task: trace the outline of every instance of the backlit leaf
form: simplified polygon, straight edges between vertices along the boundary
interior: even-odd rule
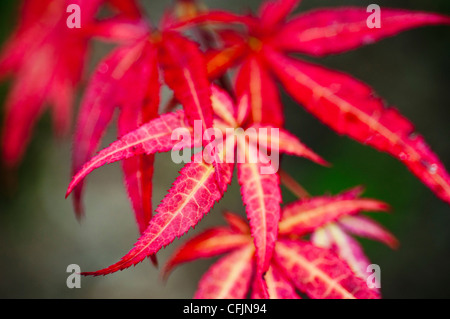
[[[309,297],[317,299],[375,299],[379,298],[378,294],[367,286],[366,282],[355,275],[349,267],[349,266],[328,250],[323,249],[306,242],[300,242],[288,240],[283,240],[278,242],[275,250],[275,260],[279,266],[296,286],[296,288],[306,293]]]
[[[266,54],[271,63],[273,72],[275,72],[289,93],[310,112],[326,124],[339,133],[347,135],[364,144],[369,145],[380,151],[386,152],[398,159],[405,165],[426,185],[439,197],[446,202],[450,202],[450,177],[444,166],[425,142],[422,136],[415,134],[413,125],[394,108],[385,108],[383,103],[380,99],[375,97],[371,88],[347,75],[326,69],[319,66],[285,57],[268,49]]]
[[[217,200],[221,199],[225,190],[220,191],[216,181],[214,172],[215,170],[212,164],[208,164],[197,155],[202,153],[198,153],[194,157],[192,162],[188,163],[180,172],[180,176],[176,180],[166,196],[156,210],[156,214],[151,220],[147,229],[135,244],[133,249],[128,253],[118,262],[102,270],[94,272],[87,272],[83,275],[94,275],[92,276],[104,275],[125,269],[140,262],[148,256],[154,254],[177,238],[186,233],[190,228],[195,226],[211,209]],[[227,186],[230,182],[233,168],[232,164],[219,166],[223,169],[220,173]]]
[[[252,274],[253,266],[252,260],[254,252],[254,248],[253,245],[248,245],[236,251],[235,251],[224,257],[214,264],[211,267],[203,276],[200,281],[199,285],[194,297],[196,299],[245,299],[249,286]]]

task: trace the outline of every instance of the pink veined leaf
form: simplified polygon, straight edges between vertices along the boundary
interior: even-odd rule
[[[365,281],[355,275],[348,265],[340,259],[331,251],[317,247],[307,242],[294,241],[290,240],[279,240],[277,244],[274,257],[277,264],[299,290],[306,293],[310,297],[316,299],[378,299],[379,295],[368,287]]]
[[[140,234],[143,234],[147,227],[152,217],[152,197],[153,185],[152,181],[154,169],[154,155],[139,155],[123,161],[122,168],[124,174],[125,184],[133,209],[135,218],[138,228]],[[155,266],[157,265],[156,255],[150,258]]]
[[[269,266],[278,232],[278,224],[280,216],[280,207],[281,197],[279,185],[279,177],[277,172],[264,173],[263,165],[260,154],[253,143],[249,143],[247,152],[245,142],[238,140],[238,153],[245,152],[245,161],[240,162],[238,158],[238,181],[241,187],[241,194],[245,207],[256,249],[256,274],[262,276]]]
[[[284,153],[307,158],[318,164],[326,166],[330,166],[331,165],[303,144],[298,138],[287,131],[281,128],[265,125],[255,124],[250,126],[250,128],[255,128],[255,130],[248,130],[249,141],[258,142],[259,146],[272,150],[274,145],[276,150],[277,148],[279,153]],[[272,134],[276,130],[277,134]]]
[[[232,230],[236,232],[241,234],[245,234],[249,235],[250,233],[250,229],[248,223],[241,217],[231,212],[226,211],[225,213],[224,211],[224,217],[227,223],[231,229]]]
[[[338,224],[332,223],[325,226],[326,231],[329,235],[332,247],[331,249],[342,259],[347,262],[347,263],[357,276],[358,275],[361,279],[366,280],[368,276],[367,268],[371,263],[368,258],[365,254],[360,244],[353,238],[344,232]]]
[[[152,48],[148,48],[142,55],[141,60],[145,61],[144,63],[136,64],[131,68],[124,79],[122,86],[123,93],[121,97],[121,110],[119,118],[119,135],[122,136],[136,129],[154,118],[158,116],[159,96],[160,86],[156,51]],[[152,216],[152,185],[154,154],[149,155],[143,154],[124,160],[122,164],[127,191],[132,204],[139,230],[141,234],[145,231]]]
[[[364,144],[369,145],[380,151],[386,152],[403,162],[410,170],[414,174],[439,197],[446,202],[450,202],[450,177],[444,166],[425,142],[422,136],[414,134],[413,125],[394,108],[385,108],[381,100],[373,96],[373,91],[365,84],[356,80],[345,74],[325,69],[319,66],[285,57],[271,50],[265,50],[266,56],[270,62],[272,70],[279,78],[289,93],[310,112],[326,124],[339,133],[347,135]]]
[[[124,173],[126,187],[135,212],[139,230],[142,233],[146,228],[152,214],[151,200],[152,190],[152,181],[153,171],[154,155],[137,155],[137,156],[124,160],[122,164],[122,168]]]
[[[265,275],[265,281],[267,285],[269,299],[301,299],[299,295],[296,292],[295,287],[291,283],[285,276],[275,263],[272,263]]]
[[[357,198],[361,188],[356,188],[335,196],[327,196],[313,197],[309,199],[299,200],[285,206],[282,211],[282,216],[279,225],[279,230],[280,234],[293,234],[302,235],[313,231],[317,228],[333,221],[337,220],[343,216],[356,214],[362,211],[385,211],[389,209],[388,205],[378,200],[362,198]]]
[[[262,61],[255,56],[251,57],[248,57],[239,69],[235,84],[237,96],[241,96],[247,93],[249,100],[251,112],[251,118],[253,123],[257,123],[270,124],[276,127],[282,127],[284,122],[283,113],[283,109],[275,82],[272,79]]]
[[[187,39],[173,31],[164,31],[162,35],[162,39],[160,44],[159,57],[164,73],[165,82],[174,92],[175,97],[183,106],[189,124],[194,127],[197,120],[201,121],[203,131],[205,131],[213,126],[213,112],[211,102],[211,89],[208,77],[206,63],[202,53],[198,47],[198,44]],[[214,158],[213,164],[216,169],[216,177],[219,187],[224,187],[219,175],[220,165],[218,158]]]
[[[222,198],[223,193],[227,189],[219,190],[215,177],[213,165],[206,163],[201,156],[201,152],[194,155],[192,161],[184,166],[169,192],[162,201],[156,210],[156,214],[150,221],[148,228],[135,244],[133,248],[118,262],[104,269],[94,272],[87,272],[82,274],[95,276],[108,274],[125,269],[140,262],[148,256],[154,254],[177,238],[186,233],[190,228],[195,226],[212,208],[214,204]],[[233,169],[233,164],[219,166],[222,170],[220,173],[227,186],[230,183]]]
[[[173,113],[162,114],[157,118],[143,125],[137,129],[125,135],[100,152],[83,166],[75,175],[69,185],[66,196],[68,196],[77,185],[91,172],[95,169],[104,165],[136,156],[144,154],[150,155],[159,152],[165,152],[174,149],[182,149],[188,147],[192,147],[193,141],[191,140],[178,142],[172,138],[172,131],[177,129],[184,128],[190,131],[190,127],[185,124],[184,111],[179,110]]]
[[[373,13],[364,8],[352,7],[341,7],[315,10],[298,16],[284,26],[272,43],[275,47],[282,50],[299,52],[316,56],[322,56],[340,53],[354,49],[364,45],[369,44],[413,28],[430,25],[450,24],[450,18],[439,14],[385,8],[381,8],[380,21],[380,27],[369,28],[367,23],[374,23],[369,16]]]
[[[250,243],[251,243],[251,237],[245,234],[240,234],[224,227],[216,227],[207,230],[194,237],[179,247],[166,264],[163,270],[164,277],[167,277],[171,273],[174,268],[183,263],[202,258],[207,258],[216,256],[234,250]]]
[[[299,4],[302,0],[276,0],[272,1],[268,1],[264,2],[259,11],[259,15],[264,29],[266,30],[270,30],[277,26],[280,23],[284,21],[287,17]]]
[[[121,81],[123,77],[139,56],[142,49],[142,42],[132,46],[122,47],[115,50],[99,64],[90,81],[82,100],[73,141],[72,160],[72,174],[75,174],[82,166],[91,157],[98,147],[107,128],[112,119],[115,109],[119,104],[120,97],[119,94]],[[79,219],[82,215],[81,197],[83,186],[81,183],[75,190],[73,199],[75,211]]]
[[[216,117],[214,123],[214,129],[221,130],[220,126],[225,129],[225,131],[229,128],[237,127],[238,125],[236,121],[236,111],[234,103],[229,94],[223,89],[213,84],[211,87],[211,101],[212,109]],[[214,160],[213,164],[216,169],[216,176],[219,186],[222,184],[220,177],[217,173],[221,168],[216,167],[221,165],[221,162],[217,154],[214,154],[213,157]],[[220,149],[220,144],[223,140],[222,133],[217,136],[214,135],[214,139],[213,143],[216,143],[218,149]],[[208,132],[211,128],[204,132],[207,133],[205,136],[209,140],[211,137]],[[217,141],[215,140],[217,137]]]
[[[253,261],[254,249],[253,245],[250,244],[223,257],[217,262],[204,274],[199,283],[199,285],[194,297],[196,299],[244,299],[249,289],[251,279],[253,270]]]
[[[183,105],[189,124],[194,127],[194,120],[201,120],[203,130],[212,127],[213,115],[211,103],[211,91],[207,73],[206,64],[202,53],[199,49],[197,44],[173,32],[167,31],[162,34],[162,41],[159,54],[159,59],[164,71],[164,75],[166,83],[174,92],[176,98]]]
[[[348,216],[340,219],[339,224],[344,230],[358,236],[367,238],[381,242],[393,249],[398,249],[399,243],[395,236],[390,232],[382,226],[373,220],[364,216]]]

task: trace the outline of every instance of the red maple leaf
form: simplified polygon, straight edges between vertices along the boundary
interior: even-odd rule
[[[242,96],[237,108],[225,91],[213,86],[211,98],[212,108],[216,117],[213,125],[225,137],[223,142],[224,148],[218,152],[223,164],[218,165],[220,179],[224,181],[224,187],[219,187],[214,176],[215,168],[204,159],[210,152],[200,152],[180,171],[180,175],[167,195],[156,210],[158,214],[150,221],[146,230],[130,252],[118,263],[106,269],[90,274],[101,275],[124,269],[141,261],[147,256],[154,253],[186,232],[202,218],[222,196],[231,180],[233,165],[237,156],[238,178],[241,188],[242,198],[246,208],[255,242],[258,267],[258,271],[262,274],[267,270],[277,235],[277,225],[280,217],[279,204],[281,200],[278,175],[276,171],[269,174],[264,174],[263,169],[269,162],[260,147],[267,147],[273,150],[274,143],[279,152],[306,157],[321,164],[327,163],[306,147],[294,136],[282,129],[277,129],[279,139],[272,141],[275,136],[259,134],[274,127],[251,124],[244,115],[249,108],[247,95]],[[172,132],[182,127],[188,134],[195,131],[186,118],[184,110],[161,115],[124,136],[84,164],[74,177],[68,188],[68,196],[88,174],[98,167],[121,160],[128,160],[142,155],[146,156],[175,149],[183,149],[195,146],[195,137],[191,134],[180,142],[173,138]],[[245,138],[235,138],[226,131],[231,128],[233,134],[241,129]]]
[[[254,265],[254,247],[249,228],[244,220],[237,215],[226,211],[225,218],[229,227],[220,226],[208,229],[187,241],[175,251],[164,266],[163,273],[165,278],[179,265],[196,259],[214,257],[225,253],[229,254],[212,265],[202,278],[195,294],[195,298],[245,298],[250,290],[252,298],[293,299],[298,298],[297,289],[312,298],[379,298],[379,292],[375,289],[369,289],[366,283],[368,260],[357,241],[338,229],[337,223],[346,223],[350,218],[354,220],[363,219],[374,227],[378,226],[370,219],[359,214],[363,211],[382,211],[388,209],[386,204],[376,200],[356,197],[362,192],[359,187],[339,195],[333,196],[314,197],[288,204],[283,208],[279,228],[279,234],[273,258],[263,280],[259,277]],[[396,240],[388,231],[383,230],[384,237],[389,235],[391,244]],[[311,243],[303,239],[315,229]],[[377,240],[383,241],[380,236],[370,236]],[[326,239],[320,238],[327,232]],[[339,249],[328,243],[335,243]]]
[[[165,84],[173,90],[178,101],[183,104],[188,122],[193,126],[195,120],[201,120],[204,129],[212,127],[212,113],[210,97],[210,87],[203,55],[197,44],[172,29],[172,16],[168,13],[161,23],[160,29],[156,29],[143,20],[114,19],[95,25],[90,32],[104,39],[119,42],[119,46],[99,64],[89,84],[83,99],[74,138],[72,169],[74,175],[96,150],[113,116],[116,107],[120,108],[119,123],[119,136],[122,136],[157,116],[160,99],[160,73],[164,75]],[[152,189],[153,155],[146,155],[124,162],[124,171],[127,190],[133,206],[140,231],[144,231],[152,215],[151,198]],[[75,188],[74,203],[75,210],[78,217],[83,215],[81,200],[82,183]]]
[[[11,73],[15,79],[6,102],[6,113],[5,122],[2,134],[2,152],[4,162],[9,166],[15,166],[21,159],[32,133],[32,129],[47,105],[51,110],[56,133],[61,134],[67,131],[70,127],[75,89],[80,80],[87,60],[89,48],[89,35],[81,28],[69,28],[67,24],[68,14],[66,9],[71,4],[77,4],[83,12],[80,16],[80,25],[89,29],[90,25],[95,23],[95,16],[101,4],[108,1],[114,6],[122,10],[125,15],[133,17],[139,14],[133,1],[113,0],[82,0],[70,1],[30,0],[25,2],[21,10],[21,17],[20,22],[12,37],[4,45],[0,58],[0,77]]]
[[[286,21],[288,15],[300,1],[276,1],[264,3],[257,16],[239,16],[226,12],[195,13],[180,20],[170,10],[164,17],[159,31],[145,24],[120,23],[97,29],[100,35],[119,38],[127,44],[118,48],[106,62],[108,67],[99,66],[100,80],[94,77],[91,83],[92,93],[99,87],[105,90],[99,94],[87,94],[86,112],[81,112],[79,132],[81,137],[75,139],[75,144],[88,145],[86,149],[75,147],[74,176],[67,193],[75,191],[75,204],[79,208],[82,180],[93,170],[103,165],[121,160],[134,161],[129,172],[124,168],[131,197],[142,235],[131,251],[115,264],[101,271],[85,273],[91,275],[103,275],[127,268],[140,262],[194,227],[222,196],[231,180],[233,164],[218,164],[230,154],[243,153],[244,161],[238,164],[238,178],[255,247],[256,269],[255,291],[265,294],[262,278],[270,266],[278,232],[280,194],[278,174],[261,174],[262,162],[252,163],[251,158],[260,157],[261,140],[266,148],[275,138],[257,133],[247,133],[244,140],[225,144],[225,148],[214,154],[212,164],[198,154],[180,172],[180,176],[156,210],[157,214],[151,219],[151,206],[141,204],[151,198],[152,157],[155,153],[196,146],[197,137],[185,139],[180,143],[174,143],[171,132],[181,127],[190,133],[195,132],[195,121],[200,121],[202,130],[217,129],[225,135],[226,129],[280,129],[276,144],[280,152],[306,157],[321,164],[327,163],[299,142],[296,137],[283,130],[283,113],[276,82],[280,82],[297,101],[336,131],[397,157],[444,201],[450,198],[449,178],[444,168],[419,135],[413,133],[412,125],[392,108],[386,108],[367,86],[347,75],[290,57],[287,53],[298,52],[320,56],[343,52],[417,26],[449,23],[449,18],[440,15],[383,8],[382,29],[369,29],[366,24],[367,11],[359,8],[324,9],[301,15]],[[224,44],[224,48],[216,48],[203,54],[195,43],[181,35],[182,28],[218,24],[241,24],[245,29],[224,28],[216,32]],[[123,132],[142,124],[87,161],[95,149],[116,105],[121,106],[121,117],[132,121]],[[184,110],[157,116],[159,83],[156,75],[145,77],[133,74],[134,67],[138,73],[145,69],[156,74],[161,68],[166,85],[172,89],[176,100],[183,106]],[[208,79],[213,79],[234,66],[239,67],[232,91],[237,98],[237,108],[227,92],[215,86],[210,87]],[[309,233],[326,222],[338,218],[342,210],[346,212],[345,207],[319,216],[326,219],[309,220],[309,229],[302,230]],[[148,108],[148,100],[152,108],[145,124],[133,105]],[[145,86],[132,99],[128,99],[133,86],[132,78]],[[302,205],[311,205],[326,211],[327,198]],[[281,243],[281,250],[298,249],[287,243]],[[129,103],[134,114],[130,119],[125,115]],[[133,187],[132,183],[147,186],[146,190]],[[360,204],[375,205],[379,204],[362,200]],[[335,234],[342,229],[332,225]],[[151,82],[152,92],[144,89]],[[341,196],[355,196],[355,191]],[[337,236],[327,236],[331,242]],[[107,116],[100,115],[106,109]],[[353,258],[358,254],[355,247]],[[151,58],[145,56],[146,49]]]
[[[347,7],[316,10],[288,18],[300,0],[265,1],[256,15],[238,15],[224,11],[208,11],[191,0],[180,0],[166,12],[157,29],[143,15],[134,1],[117,0],[69,1],[83,7],[82,23],[85,27],[79,30],[66,27],[66,2],[28,0],[23,8],[20,25],[6,45],[0,58],[0,75],[13,72],[15,80],[8,100],[2,147],[5,161],[12,166],[19,161],[30,137],[32,128],[47,104],[52,109],[56,131],[63,131],[69,126],[73,96],[86,64],[90,41],[95,38],[115,42],[115,49],[96,66],[84,93],[73,140],[72,179],[66,196],[73,192],[74,207],[78,219],[83,215],[81,200],[83,181],[90,172],[109,163],[121,161],[125,184],[141,236],[130,251],[118,262],[102,270],[84,273],[88,275],[104,275],[128,268],[155,254],[198,223],[224,195],[237,167],[237,178],[249,223],[230,213],[225,214],[229,226],[209,229],[186,243],[166,265],[166,274],[182,262],[229,253],[210,268],[200,282],[196,298],[243,298],[250,292],[253,298],[299,298],[298,290],[313,298],[378,298],[380,293],[364,284],[365,271],[369,262],[360,245],[351,235],[373,238],[394,248],[399,244],[388,231],[370,219],[358,214],[362,211],[385,211],[389,207],[380,201],[358,197],[362,189],[356,188],[338,195],[310,197],[304,189],[283,172],[278,171],[279,153],[305,157],[321,165],[329,164],[284,129],[284,115],[278,83],[302,106],[335,131],[397,158],[440,198],[450,203],[450,177],[443,165],[421,136],[414,132],[413,125],[394,108],[385,106],[369,86],[349,76],[294,57],[293,53],[321,57],[345,52],[419,26],[450,24],[450,18],[438,14],[383,8],[380,18],[381,28],[369,28],[367,8]],[[202,150],[191,157],[153,214],[152,200],[154,157],[157,153],[198,148]],[[119,111],[117,140],[94,156],[117,108]],[[160,114],[160,91],[164,84],[174,93],[165,110],[181,105],[184,109]],[[281,209],[280,179],[300,198]],[[96,20],[96,13],[105,2],[111,5],[121,13],[100,21]],[[235,71],[233,82],[228,82],[227,71]]]
[[[367,8],[349,7],[322,9],[304,13],[288,19],[288,14],[301,2],[297,0],[265,1],[256,15],[239,16],[220,11],[206,13],[179,24],[181,26],[194,23],[223,24],[225,29],[217,32],[225,46],[221,49],[211,51],[208,55],[208,68],[210,73],[216,76],[220,75],[232,66],[238,66],[237,91],[249,91],[252,117],[253,122],[270,123],[279,127],[283,122],[283,113],[275,83],[279,80],[285,89],[296,101],[324,123],[340,134],[346,135],[364,144],[388,153],[401,161],[426,185],[439,197],[445,201],[450,203],[450,177],[444,166],[425,142],[423,137],[414,132],[413,125],[394,108],[385,106],[370,87],[346,74],[330,70],[317,65],[290,56],[290,53],[300,53],[317,57],[346,52],[413,28],[427,25],[450,24],[450,17],[431,13],[417,12],[398,9],[381,8],[381,28],[369,28],[367,24]],[[229,24],[234,22],[245,26],[243,31],[230,28]]]

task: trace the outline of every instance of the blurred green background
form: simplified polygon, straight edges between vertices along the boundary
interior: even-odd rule
[[[86,188],[85,205],[87,216],[80,224],[75,220],[70,201],[63,197],[70,178],[70,137],[58,140],[52,137],[50,118],[47,113],[40,121],[23,163],[17,172],[1,170],[0,191],[0,298],[191,298],[201,276],[215,259],[197,261],[178,268],[165,284],[160,278],[159,272],[146,261],[133,268],[106,277],[82,278],[81,289],[67,289],[66,284],[66,267],[74,262],[87,271],[100,269],[116,261],[127,252],[138,237],[137,230],[122,182],[122,175],[118,163],[100,169],[91,174]],[[334,133],[284,95],[287,127],[318,153],[333,164],[333,168],[323,168],[302,159],[285,156],[282,166],[313,194],[336,193],[357,185],[366,186],[365,195],[385,201],[392,206],[392,214],[371,214],[397,236],[402,246],[394,252],[381,244],[360,239],[371,261],[381,266],[381,290],[384,298],[450,298],[450,231],[450,207],[439,199],[400,163],[389,156]],[[437,26],[411,30],[402,34],[342,55],[319,59],[322,64],[351,74],[371,85],[377,93],[413,122],[446,166],[450,170],[450,108],[449,80],[450,64],[449,53],[450,27]],[[221,212],[226,208],[244,215],[244,209],[235,180],[223,199],[197,227],[158,254],[160,263],[164,263],[175,247],[204,228],[223,223]],[[157,156],[153,205],[159,204],[181,167],[173,165],[168,154]],[[381,6],[438,12],[450,14],[449,0],[415,1],[385,1],[375,2]],[[17,21],[17,1],[0,1],[0,39],[3,44]],[[239,12],[257,8],[261,1],[223,0],[206,0],[210,8],[224,8]],[[297,12],[324,6],[356,5],[367,6],[375,1],[325,0],[304,0]],[[152,19],[158,19],[169,1],[141,1]],[[110,47],[96,43],[92,66]],[[2,82],[0,86],[0,100],[3,105],[10,82]],[[112,128],[104,140],[104,146],[114,140],[115,132]],[[295,198],[283,188],[284,203],[291,201]]]

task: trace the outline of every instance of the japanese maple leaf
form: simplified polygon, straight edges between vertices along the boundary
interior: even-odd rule
[[[294,136],[282,129],[277,129],[278,136],[266,133],[271,126],[254,125],[246,126],[249,106],[247,94],[242,96],[237,107],[226,92],[213,85],[212,90],[211,101],[215,116],[214,121],[214,133],[210,134],[210,141],[214,135],[214,144],[208,144],[202,152],[195,154],[192,161],[186,164],[167,195],[156,210],[157,214],[151,219],[147,228],[132,250],[119,262],[103,270],[86,274],[103,275],[124,269],[141,261],[147,256],[154,253],[195,226],[204,215],[209,212],[216,201],[220,200],[231,180],[234,163],[237,159],[238,180],[241,187],[242,198],[245,205],[256,249],[257,270],[262,275],[268,268],[277,235],[277,227],[280,215],[280,194],[279,179],[276,169],[267,173],[263,171],[275,167],[263,150],[306,157],[321,164],[327,163],[306,147]],[[100,166],[121,160],[127,160],[143,155],[150,155],[160,152],[166,152],[172,149],[181,150],[195,145],[195,127],[191,127],[184,111],[163,114],[124,136],[99,153],[84,165],[73,178],[68,188],[67,195],[92,171]],[[189,136],[178,141],[172,137],[172,131],[182,128]],[[213,152],[223,161],[215,167],[204,158],[213,158]],[[224,184],[220,188],[214,173],[219,174]],[[217,145],[216,151],[208,149],[210,145]]]
[[[317,246],[332,250],[344,260],[345,260],[355,273],[362,278],[367,278],[367,267],[371,264],[365,255],[361,246],[350,234],[368,238],[379,241],[394,249],[398,248],[398,241],[390,232],[373,220],[361,215],[356,215],[359,210],[374,210],[378,209],[386,211],[391,207],[381,202],[357,198],[363,193],[363,187],[356,187],[333,197],[327,196],[313,197],[287,173],[283,171],[280,174],[282,182],[299,199],[285,206],[283,212],[283,219],[280,223],[280,228],[286,233],[293,233],[300,236],[307,233],[311,233],[311,242]]]
[[[113,0],[82,0],[68,1],[30,0],[24,1],[18,26],[13,35],[4,45],[0,58],[0,77],[9,74],[14,74],[14,82],[6,102],[6,111],[5,122],[2,134],[2,150],[4,162],[9,166],[15,166],[21,159],[25,150],[35,124],[47,105],[51,109],[55,130],[59,134],[67,131],[70,126],[73,101],[75,89],[81,78],[84,67],[86,63],[89,46],[89,37],[83,28],[88,26],[94,22],[95,15],[102,3],[108,2],[123,12],[127,16],[132,17],[138,14],[133,1]],[[81,28],[68,28],[67,21],[70,14],[66,11],[71,4],[77,4],[82,12],[80,17]]]
[[[197,44],[171,28],[171,16],[166,14],[158,30],[142,20],[116,19],[92,26],[91,32],[104,40],[119,42],[119,46],[107,57],[100,62],[91,79],[83,98],[73,142],[72,170],[74,175],[97,149],[117,107],[120,109],[118,131],[121,137],[157,116],[160,99],[159,93],[161,88],[160,75],[164,75],[164,83],[172,89],[178,101],[183,105],[188,122],[193,126],[195,120],[201,121],[204,130],[212,126],[212,111],[210,97],[210,87],[203,55]],[[140,231],[144,231],[152,214],[151,200],[153,165],[153,155],[149,154],[124,161],[123,168],[127,190],[132,203]],[[78,219],[83,215],[81,200],[82,192],[82,183],[74,190],[74,207]]]
[[[363,249],[357,240],[355,240],[350,234],[379,241],[394,249],[398,248],[398,241],[393,235],[382,226],[373,220],[363,216],[345,216],[334,222],[322,226],[314,231],[311,236],[311,241],[314,245],[332,250],[345,261],[358,276],[365,279],[367,276],[367,271],[368,267],[371,263],[364,253]]]
[[[289,53],[299,53],[316,57],[321,57],[345,52],[419,26],[445,24],[450,24],[450,17],[431,13],[381,8],[381,28],[369,28],[367,24],[368,17],[367,8],[347,7],[319,9],[287,19],[290,13],[301,2],[298,0],[265,1],[255,16],[240,16],[222,11],[210,12],[180,23],[180,26],[198,23],[221,24],[239,23],[245,27],[244,31],[228,28],[217,32],[223,38],[224,48],[208,51],[208,71],[211,76],[219,76],[233,66],[238,66],[237,83],[237,91],[248,91],[251,108],[251,120],[256,123],[269,123],[279,127],[283,122],[282,108],[275,81],[280,81],[284,88],[298,103],[324,123],[340,134],[346,135],[362,143],[389,154],[398,159],[442,200],[450,203],[450,178],[444,166],[426,143],[422,137],[414,132],[413,125],[394,108],[385,106],[382,100],[376,96],[370,87],[346,74],[330,70],[315,64],[292,57]]]
[[[362,191],[361,186],[334,196],[324,196],[298,200],[284,207],[282,220],[279,226],[282,232],[300,236],[311,232],[311,242],[317,246],[332,250],[349,265],[355,274],[364,279],[367,277],[367,267],[371,264],[365,254],[361,246],[349,233],[379,241],[394,249],[398,247],[398,242],[392,234],[373,220],[361,215],[355,215],[362,210],[369,211],[381,210],[385,211],[389,209],[388,205],[377,201],[358,198]]]
[[[337,222],[349,218],[365,218],[357,215],[363,211],[381,211],[387,209],[387,205],[377,200],[357,197],[360,192],[360,187],[339,195],[317,197],[292,203],[283,208],[279,228],[279,235],[273,258],[263,280],[256,276],[254,262],[254,246],[249,227],[243,219],[233,213],[225,212],[225,218],[229,227],[220,226],[209,229],[192,238],[178,248],[163,269],[164,278],[168,276],[173,269],[181,264],[201,258],[208,258],[227,253],[227,256],[221,258],[203,275],[195,294],[195,298],[245,298],[250,290],[252,298],[294,299],[299,297],[297,289],[312,298],[379,298],[378,291],[368,288],[365,281],[367,275],[365,267],[364,273],[358,272],[360,268],[355,270],[349,261],[366,261],[367,258],[362,250],[357,251],[363,255],[356,255],[351,259],[342,252],[349,250],[354,251],[353,246],[356,240],[341,243],[342,250],[339,255],[331,246],[318,247],[317,243],[313,245],[302,238],[313,230],[317,242],[319,230],[330,226],[333,221]],[[367,220],[374,224],[371,219]]]

